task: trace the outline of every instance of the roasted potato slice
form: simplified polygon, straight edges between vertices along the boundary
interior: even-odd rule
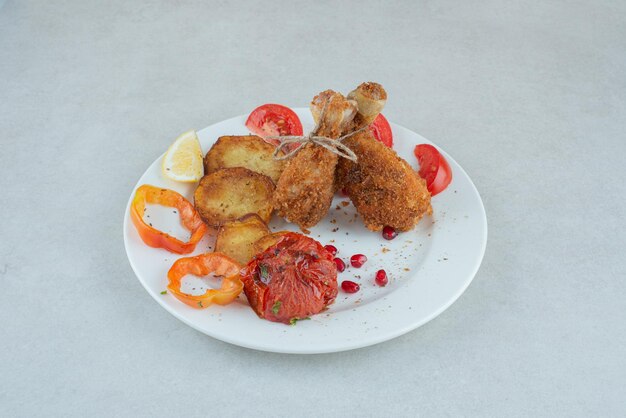
[[[218,232],[215,247],[215,252],[220,252],[234,259],[243,265],[247,264],[257,252],[254,245],[260,239],[270,234],[270,231],[265,223],[257,214],[249,214],[236,221],[227,222],[221,226]]]
[[[292,231],[280,231],[278,232],[272,233],[259,238],[253,245],[255,255],[264,251],[268,248],[276,244],[281,237],[285,234]]]
[[[204,166],[206,175],[222,168],[235,167],[243,167],[255,172],[266,175],[271,178],[274,183],[277,182],[284,167],[284,161],[278,161],[273,158],[274,146],[268,143],[258,136],[248,135],[250,136],[224,136],[220,137],[207,153],[204,159]]]
[[[271,217],[273,207],[271,202],[274,189],[274,184],[270,178],[266,176],[241,167],[224,168],[204,176],[200,181],[194,193],[194,205],[204,222],[211,226],[218,227],[226,222],[236,220],[251,212],[257,214],[264,222],[268,223]]]

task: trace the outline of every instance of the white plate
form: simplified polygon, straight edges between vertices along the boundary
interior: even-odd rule
[[[433,319],[453,303],[465,290],[478,270],[484,254],[487,237],[487,223],[483,204],[475,187],[463,169],[443,151],[453,172],[453,180],[446,190],[432,199],[433,215],[423,219],[413,231],[401,234],[391,242],[383,239],[380,232],[369,232],[355,216],[354,206],[340,204],[349,199],[336,196],[328,215],[311,232],[311,236],[324,244],[332,243],[338,248],[340,257],[349,265],[349,257],[356,253],[366,254],[368,261],[360,270],[350,267],[338,276],[338,281],[351,280],[360,283],[361,289],[357,294],[347,294],[340,290],[336,302],[325,312],[291,326],[260,320],[248,305],[243,292],[237,301],[227,306],[212,306],[203,310],[192,309],[168,294],[160,294],[167,286],[167,271],[178,256],[161,249],[150,248],[143,243],[129,218],[129,207],[135,190],[131,194],[124,219],[124,242],[129,261],[139,280],[152,297],[171,314],[197,330],[220,340],[248,348],[283,353],[319,353],[343,351],[373,345],[404,334]],[[248,134],[243,115],[210,126],[197,133],[205,153],[220,135]],[[150,184],[175,190],[192,200],[195,185],[172,182],[162,177],[160,156],[145,172],[136,185]],[[430,142],[416,133],[391,123],[394,137],[394,149],[417,169],[418,165],[412,151],[416,144]],[[160,229],[172,231],[180,228],[175,215],[157,210],[151,212],[151,222]],[[390,279],[389,284],[383,288],[374,285],[374,274],[379,269],[385,269]],[[313,127],[313,121],[307,108],[295,109],[307,132]],[[214,239],[211,235],[199,243],[193,255],[208,251]],[[276,230],[297,228],[274,216],[271,227]]]

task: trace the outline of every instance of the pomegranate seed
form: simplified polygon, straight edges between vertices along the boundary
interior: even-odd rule
[[[325,245],[324,248],[334,256],[336,255],[338,251],[336,247],[332,245]]]
[[[381,269],[382,270],[378,270],[375,276],[375,280],[376,284],[382,287],[386,286],[388,282],[387,274],[386,274],[385,270]]]
[[[355,254],[350,258],[350,262],[353,267],[358,268],[362,267],[365,263],[367,261],[367,257],[365,255],[361,254]]]
[[[352,281],[346,280],[341,283],[341,288],[347,293],[354,293],[358,292],[360,289],[360,285]]]
[[[384,226],[382,234],[384,239],[385,238],[387,240],[391,240],[395,238],[398,234],[393,227],[389,226]]]
[[[335,262],[337,269],[339,272],[343,272],[345,269],[345,263],[339,258],[334,258],[333,262],[334,261]]]

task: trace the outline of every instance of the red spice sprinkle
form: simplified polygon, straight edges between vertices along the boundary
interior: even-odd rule
[[[355,254],[350,258],[350,262],[353,267],[358,268],[362,267],[365,263],[367,261],[367,257],[365,255],[361,254]]]
[[[335,246],[328,244],[330,245],[325,245],[324,248],[334,256],[336,255],[338,251],[336,247]]]
[[[358,292],[360,289],[360,285],[352,281],[346,280],[341,283],[341,287],[344,292],[349,293],[354,293]]]
[[[375,276],[375,283],[379,286],[383,287],[387,285],[388,283],[388,279],[385,270],[381,269],[382,270],[378,270]]]
[[[398,234],[393,227],[389,226],[385,226],[383,229],[382,234],[383,238],[385,238],[387,240],[391,240],[397,237]]]
[[[346,267],[344,261],[339,258],[334,258],[333,262],[334,261],[335,262],[337,269],[339,272],[343,272],[344,271]]]

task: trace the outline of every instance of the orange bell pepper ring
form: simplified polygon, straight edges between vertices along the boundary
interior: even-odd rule
[[[234,260],[223,254],[219,253],[207,253],[195,256],[180,258],[174,263],[168,272],[169,283],[167,287],[169,292],[174,295],[177,299],[194,308],[203,309],[214,303],[221,305],[225,305],[236,299],[243,289],[243,284],[239,277],[239,272],[242,266]],[[224,276],[220,289],[210,289],[201,295],[192,295],[181,292],[181,280],[185,275],[190,274],[197,276],[205,276],[211,273],[217,276]]]
[[[131,208],[130,217],[138,232],[143,241],[149,246],[157,248],[163,248],[171,252],[182,254],[187,254],[193,251],[206,232],[208,228],[204,223],[192,204],[181,195],[175,191],[148,185],[142,185],[137,190],[131,204]],[[147,203],[157,204],[178,209],[182,225],[191,232],[191,236],[188,242],[184,242],[147,224],[143,219],[143,214]]]

